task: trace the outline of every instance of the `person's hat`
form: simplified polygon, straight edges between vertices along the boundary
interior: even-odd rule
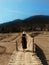
[[[21,34],[26,34],[23,30],[23,33]]]

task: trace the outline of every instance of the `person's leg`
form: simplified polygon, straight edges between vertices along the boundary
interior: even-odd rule
[[[23,52],[25,52],[25,49],[23,49]]]

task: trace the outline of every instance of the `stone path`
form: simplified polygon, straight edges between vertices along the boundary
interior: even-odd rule
[[[37,55],[32,52],[32,48],[33,42],[32,44],[32,39],[27,33],[27,48],[24,53],[21,45],[19,51],[14,51],[8,64],[9,65],[43,65],[39,58],[38,59]]]

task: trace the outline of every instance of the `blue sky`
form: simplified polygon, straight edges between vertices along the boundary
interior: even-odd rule
[[[10,21],[17,19],[24,19],[34,15],[49,15],[49,0],[0,0],[0,23],[2,23]]]

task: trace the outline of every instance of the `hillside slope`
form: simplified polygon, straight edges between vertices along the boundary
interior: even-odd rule
[[[19,32],[24,30],[27,31],[40,30],[45,30],[45,29],[49,30],[49,16],[41,15],[35,15],[37,16],[32,16],[23,20],[18,19],[16,20],[11,21],[7,23],[4,23],[0,25],[0,32]]]

